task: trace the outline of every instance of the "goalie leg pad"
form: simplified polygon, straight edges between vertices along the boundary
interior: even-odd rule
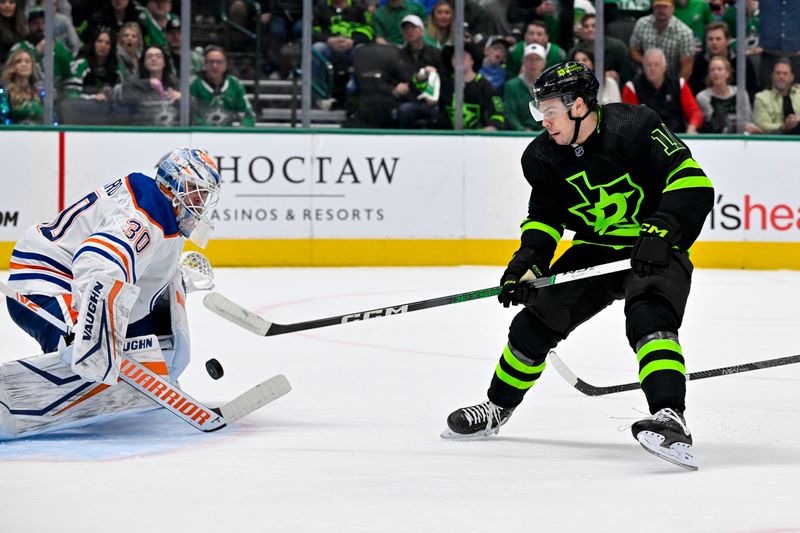
[[[87,381],[101,382],[110,385],[116,384],[131,309],[135,303],[140,288],[102,274],[94,274],[82,299],[75,330],[75,338],[71,353],[71,370]]]
[[[18,438],[83,426],[125,414],[156,409],[160,406],[124,382],[113,388],[105,384],[86,382],[70,370],[70,365],[65,363],[57,352],[53,352],[0,364],[0,440]],[[165,376],[168,372],[155,335],[126,340],[125,353],[159,375]]]

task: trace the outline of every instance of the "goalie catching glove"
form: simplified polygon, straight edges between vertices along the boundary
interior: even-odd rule
[[[642,222],[639,235],[633,246],[631,257],[631,265],[634,272],[640,277],[660,274],[666,271],[669,265],[672,247],[680,238],[677,222],[669,215],[657,213],[652,217],[647,219]]]
[[[533,273],[534,277],[538,278],[547,275],[548,268],[533,248],[521,247],[514,255],[500,279],[501,291],[498,295],[498,300],[506,307],[519,304],[527,305],[534,296],[535,287],[523,280],[529,270]]]
[[[195,251],[190,251],[182,253],[179,268],[184,288],[186,293],[189,293],[201,290],[213,290],[215,285],[214,278],[214,273],[209,261],[203,254]]]

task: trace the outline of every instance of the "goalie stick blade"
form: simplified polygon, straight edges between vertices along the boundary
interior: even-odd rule
[[[150,370],[140,363],[127,356],[122,358],[121,362],[119,378],[126,383],[196,429],[203,432],[213,432],[228,426],[223,414],[206,406],[166,379]]]
[[[207,308],[221,317],[241,327],[258,335],[267,336],[272,324],[245,308],[233,302],[224,296],[215,292],[211,292],[204,297],[203,302],[206,308]]]
[[[276,375],[261,383],[252,388],[226,404],[218,408],[225,421],[229,424],[257,410],[267,404],[285,395],[291,391],[291,386],[287,378],[283,375]]]

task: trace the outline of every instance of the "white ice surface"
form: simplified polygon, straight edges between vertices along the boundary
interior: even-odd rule
[[[199,292],[188,297],[195,358],[181,380],[186,391],[209,403],[223,402],[273,374],[286,373],[294,391],[221,433],[204,435],[163,411],[137,415],[57,435],[0,443],[0,532],[373,532],[658,531],[746,533],[800,531],[800,364],[688,383],[688,418],[700,471],[691,473],[645,453],[625,427],[647,408],[641,391],[594,398],[581,395],[549,368],[498,436],[484,441],[454,442],[438,438],[446,417],[454,408],[482,401],[515,311],[489,299],[266,339],[239,329],[203,309]],[[456,268],[348,269],[218,269],[217,290],[275,322],[295,322],[430,298],[495,285],[498,268]],[[689,371],[800,353],[800,273],[697,270],[681,338]],[[625,339],[621,304],[616,304],[574,332],[556,351],[584,379],[595,385],[635,382],[638,367]],[[2,315],[0,319],[0,361],[37,353],[37,346]],[[225,377],[215,382],[206,375],[203,362],[213,355],[225,366]]]

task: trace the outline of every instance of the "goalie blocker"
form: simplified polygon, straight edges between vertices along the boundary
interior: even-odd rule
[[[72,371],[87,381],[98,382],[112,385],[116,383],[119,374],[122,351],[131,310],[140,291],[138,287],[96,272],[88,283],[86,293],[82,295],[77,321],[74,331],[74,343],[63,351],[64,362],[69,362]]]

